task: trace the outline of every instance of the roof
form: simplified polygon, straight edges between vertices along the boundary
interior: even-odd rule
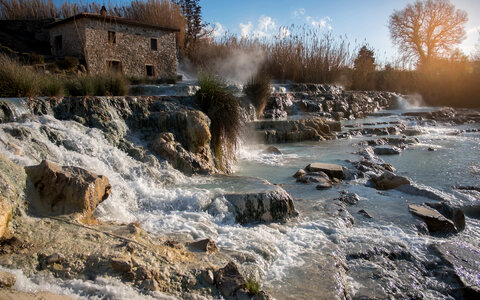
[[[69,23],[84,18],[91,19],[113,23],[149,28],[165,31],[179,32],[180,30],[177,28],[173,28],[155,25],[141,22],[134,20],[114,16],[106,15],[106,16],[98,14],[92,13],[82,13],[66,18],[50,24],[45,27],[50,28]]]

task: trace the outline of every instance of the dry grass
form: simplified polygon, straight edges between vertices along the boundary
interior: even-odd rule
[[[244,92],[250,100],[254,106],[256,111],[256,117],[261,118],[266,105],[268,100],[271,95],[271,81],[268,75],[261,73],[257,73],[256,75],[251,77],[248,81],[244,87]]]

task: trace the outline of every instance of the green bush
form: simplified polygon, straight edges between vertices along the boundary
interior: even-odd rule
[[[23,66],[16,60],[12,59],[4,54],[0,54],[0,77],[0,97],[27,97],[36,96],[38,93],[38,75],[32,70],[30,70]]]
[[[245,285],[246,289],[247,289],[249,294],[252,295],[258,295],[260,292],[260,284],[254,277],[250,277],[246,280]]]
[[[40,87],[39,86],[41,96],[62,96],[64,93],[64,81],[61,79],[53,76],[49,76],[45,75],[41,79],[39,83]]]
[[[118,73],[109,73],[95,76],[88,75],[84,76],[77,76],[70,79],[65,83],[65,87],[68,94],[72,96],[122,96],[128,94],[128,82],[122,74]]]
[[[199,75],[200,90],[196,94],[198,104],[203,112],[207,114],[211,121],[210,131],[212,136],[211,141],[211,147],[216,159],[216,164],[217,168],[223,171],[228,171],[228,164],[230,160],[235,158],[235,151],[242,128],[242,120],[239,101],[232,93],[227,90],[227,86],[223,81],[211,74],[205,73]]]
[[[269,77],[265,74],[261,73],[258,73],[254,76],[250,77],[247,83],[244,87],[244,92],[250,100],[254,106],[256,110],[257,118],[260,118],[263,114],[263,110],[264,110],[268,100],[271,95],[271,89],[270,85],[271,81]]]

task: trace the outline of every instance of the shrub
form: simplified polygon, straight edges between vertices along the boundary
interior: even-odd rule
[[[44,56],[36,53],[29,53],[27,54],[26,55],[26,62],[31,65],[38,64],[43,64],[44,62]]]
[[[40,95],[45,96],[62,96],[64,93],[64,84],[63,80],[54,76],[50,76],[44,75],[41,79],[39,83],[40,87],[39,86],[40,94]]]
[[[65,87],[68,94],[72,96],[122,96],[128,94],[128,82],[122,74],[118,73],[109,73],[105,74],[92,76],[91,75],[81,76],[77,76],[70,79],[65,83]]]
[[[235,149],[237,145],[241,130],[242,124],[242,120],[239,101],[232,93],[228,91],[225,82],[211,74],[207,73],[202,73],[199,77],[200,90],[196,94],[198,104],[203,112],[205,112],[212,122],[210,127],[212,136],[211,141],[211,147],[216,159],[216,164],[217,168],[225,172],[229,171],[229,164],[230,160],[235,158]]]
[[[70,70],[74,69],[75,68],[79,65],[79,59],[75,57],[69,56],[67,56],[63,59],[57,59],[56,63],[61,69]]]
[[[252,295],[258,295],[260,292],[260,284],[254,277],[250,277],[246,280],[245,285],[246,289],[247,289],[249,294]]]
[[[256,111],[257,118],[259,118],[263,115],[263,111],[271,94],[270,78],[266,74],[258,73],[254,76],[252,76],[244,87],[244,92],[250,100],[255,107]]]
[[[0,75],[0,97],[27,97],[36,96],[38,92],[38,75],[34,71],[30,70],[23,66],[16,60],[12,59],[4,54],[0,54]]]

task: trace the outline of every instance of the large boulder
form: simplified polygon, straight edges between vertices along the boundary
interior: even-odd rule
[[[376,189],[381,190],[386,190],[395,189],[400,186],[408,184],[410,184],[410,180],[408,178],[401,176],[399,176],[387,171],[382,174],[382,175],[371,178],[370,180],[373,184]]]
[[[399,148],[394,146],[390,146],[386,145],[387,146],[379,146],[375,147],[374,152],[374,154],[379,155],[396,155],[401,153],[403,151]]]
[[[2,239],[4,235],[8,232],[9,224],[12,218],[12,210],[11,206],[8,202],[4,197],[0,195],[0,239]]]
[[[305,168],[307,172],[322,172],[326,173],[329,177],[339,179],[344,179],[345,177],[345,173],[343,168],[341,165],[325,163],[311,163]]]
[[[282,187],[277,187],[273,190],[255,193],[236,193],[224,195],[225,199],[232,205],[236,215],[236,221],[242,224],[254,222],[273,222],[278,221],[283,222],[290,218],[298,215],[291,197]]]
[[[34,212],[41,215],[59,215],[76,213],[80,213],[86,216],[91,216],[97,206],[109,196],[112,188],[108,180],[105,176],[95,174],[82,168],[69,166],[60,166],[51,162],[44,160],[39,165],[26,167],[25,170],[34,187],[31,203]]]
[[[225,267],[220,269],[215,272],[214,276],[216,285],[219,290],[224,297],[230,297],[234,295],[236,291],[244,287],[246,280],[240,272],[236,264],[231,261]]]
[[[480,264],[480,248],[460,241],[453,241],[434,246],[434,249],[438,252],[440,256],[448,266],[463,288],[462,291],[464,299],[480,299],[480,280],[479,276]]]
[[[427,225],[429,231],[436,233],[454,233],[459,232],[452,220],[448,219],[444,216],[438,211],[434,209],[429,207],[412,204],[408,208],[411,213],[416,216],[422,219]]]

